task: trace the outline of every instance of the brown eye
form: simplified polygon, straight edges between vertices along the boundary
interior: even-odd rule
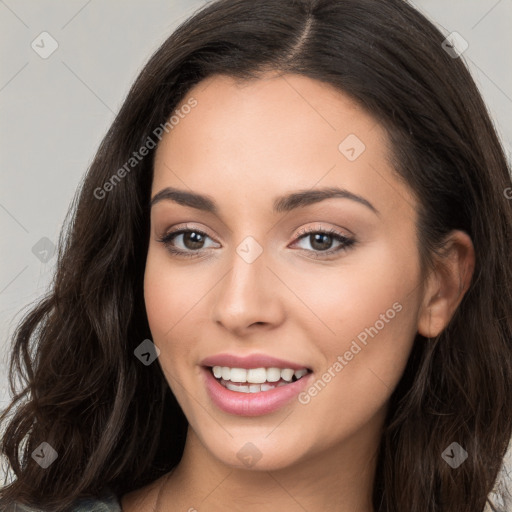
[[[309,228],[302,230],[299,234],[298,241],[307,240],[311,248],[312,249],[304,248],[303,249],[313,254],[315,258],[319,258],[337,253],[347,249],[355,244],[355,240],[340,233],[333,229],[327,231],[327,230]],[[338,244],[337,248],[331,249],[332,245],[337,242]]]
[[[323,251],[329,249],[332,245],[334,238],[334,236],[323,233],[317,233],[315,234],[308,235],[310,238],[310,242],[313,249]]]
[[[202,233],[194,231],[182,232],[181,234],[183,237],[182,239],[183,243],[187,249],[194,250],[201,249],[204,242],[204,236]],[[171,238],[172,240],[178,235],[174,233]]]
[[[198,256],[205,247],[204,245],[207,239],[211,239],[207,234],[197,229],[183,228],[167,234],[158,240],[159,242],[163,243],[170,252],[180,256]],[[176,247],[176,244],[180,244],[183,248]]]

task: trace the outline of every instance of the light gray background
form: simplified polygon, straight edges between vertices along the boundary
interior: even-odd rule
[[[161,44],[177,25],[204,4],[206,0],[124,0],[0,0],[0,220],[2,256],[0,270],[0,408],[8,398],[5,382],[9,338],[22,308],[42,295],[50,282],[56,257],[43,264],[32,252],[33,246],[45,236],[55,244],[67,209],[79,182],[91,161],[99,143],[114,118],[131,84],[152,52]],[[512,145],[512,70],[510,55],[512,47],[512,0],[413,0],[412,4],[431,19],[445,35],[457,30],[470,45],[463,55],[484,96],[509,156]],[[30,45],[44,31],[49,32],[59,45],[56,51],[46,59],[41,58]]]

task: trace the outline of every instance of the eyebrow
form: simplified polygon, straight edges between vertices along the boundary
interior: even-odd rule
[[[380,212],[366,199],[345,189],[337,187],[326,187],[326,188],[311,190],[300,190],[278,197],[274,200],[273,207],[274,212],[279,213],[288,212],[292,210],[305,207],[332,198],[338,198],[349,199],[365,206],[378,216]],[[160,191],[151,199],[150,208],[162,200],[170,200],[178,204],[208,212],[218,215],[218,207],[213,199],[209,196],[170,187],[166,187]]]

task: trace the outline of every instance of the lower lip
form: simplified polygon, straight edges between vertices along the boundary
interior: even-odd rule
[[[297,381],[266,391],[262,391],[257,393],[246,393],[233,391],[226,388],[220,384],[211,372],[210,368],[203,367],[206,383],[206,387],[209,395],[213,403],[219,408],[225,412],[232,414],[243,416],[257,416],[271,413],[281,408],[292,400],[306,387],[308,382],[312,376],[312,372],[307,374]]]

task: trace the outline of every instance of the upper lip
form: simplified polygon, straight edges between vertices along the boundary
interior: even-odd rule
[[[218,354],[216,355],[210,356],[202,360],[201,365],[210,367],[217,366],[223,366],[233,368],[243,368],[247,369],[264,367],[265,368],[269,368],[273,367],[283,369],[288,368],[296,370],[305,368],[310,370],[307,366],[289,361],[277,358],[264,354],[254,354],[246,356],[240,356],[233,354]]]

